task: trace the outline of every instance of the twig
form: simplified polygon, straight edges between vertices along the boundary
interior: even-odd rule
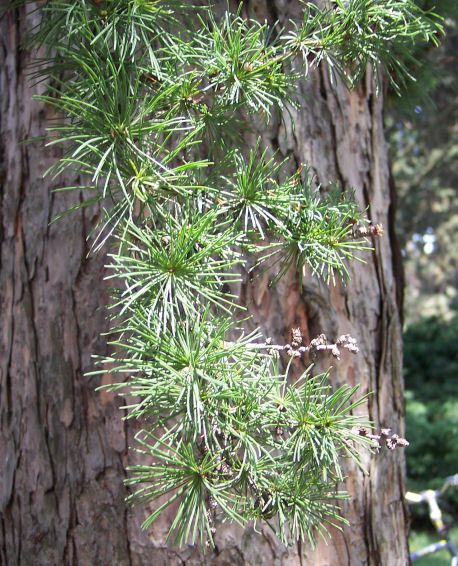
[[[312,340],[308,346],[302,345],[302,336],[298,327],[292,330],[292,339],[291,344],[279,345],[281,344],[272,344],[269,337],[264,344],[256,343],[248,343],[244,346],[249,349],[264,350],[268,350],[268,354],[275,355],[284,352],[291,357],[299,358],[304,354],[309,352],[328,351],[337,359],[340,360],[341,353],[340,348],[344,348],[355,354],[359,352],[356,340],[347,334],[340,336],[335,343],[329,343],[325,334],[321,334],[316,338]],[[235,342],[225,342],[224,344],[228,346],[235,345]]]

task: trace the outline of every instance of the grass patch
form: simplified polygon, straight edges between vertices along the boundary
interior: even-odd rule
[[[410,535],[409,540],[409,547],[411,554],[428,545],[440,541],[441,537],[433,531],[417,531],[413,530]],[[433,554],[430,554],[415,561],[415,566],[450,566],[451,558],[450,552],[446,549],[444,549]],[[458,526],[451,529],[451,539],[456,548],[458,544]]]

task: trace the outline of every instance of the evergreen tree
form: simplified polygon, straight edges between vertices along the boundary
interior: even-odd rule
[[[332,391],[325,374],[312,376],[309,370],[293,383],[294,360],[327,349],[338,359],[342,348],[358,352],[353,337],[344,334],[330,344],[324,335],[305,344],[301,333],[293,328],[290,344],[271,344],[268,336],[242,331],[247,312],[233,291],[243,272],[255,277],[275,265],[278,280],[292,271],[300,280],[311,273],[328,283],[347,276],[346,260],[363,258],[382,227],[370,224],[349,194],[318,188],[308,167],[285,162],[264,148],[261,136],[250,150],[240,133],[260,130],[259,120],[273,119],[277,112],[301,104],[294,88],[298,79],[325,63],[333,80],[344,80],[350,89],[358,84],[370,64],[376,81],[384,70],[395,85],[405,81],[412,43],[419,37],[434,42],[439,23],[410,2],[401,0],[332,2],[322,8],[305,3],[302,21],[291,22],[285,30],[242,17],[240,11],[217,18],[212,10],[179,2],[111,1],[48,2],[41,8],[43,17],[31,40],[47,53],[34,69],[35,80],[51,79],[42,98],[62,114],[50,128],[50,144],[63,144],[65,156],[47,172],[56,176],[68,168],[92,179],[90,185],[65,189],[84,189],[88,195],[82,206],[102,201],[104,216],[92,235],[93,250],[109,244],[114,300],[112,306],[115,355],[101,360],[113,374],[128,375],[128,381],[111,385],[134,399],[128,402],[128,417],[141,419],[142,427],[137,439],[146,463],[132,469],[129,483],[139,486],[133,498],[145,503],[161,498],[161,504],[144,523],[147,527],[169,505],[178,500],[179,508],[171,529],[177,543],[212,540],[215,519],[238,521],[280,519],[273,525],[281,539],[313,537],[314,529],[341,521],[335,501],[344,496],[335,490],[342,478],[341,456],[360,461],[359,448],[378,449],[381,439],[357,410],[366,398],[352,399],[357,387],[344,386]],[[389,449],[404,441],[382,430]]]
[[[239,134],[259,114],[267,121],[275,110],[296,104],[293,87],[297,78],[323,62],[351,87],[357,84],[370,63],[377,81],[381,67],[388,71],[394,86],[405,79],[410,46],[417,36],[432,40],[440,25],[409,2],[334,2],[322,8],[306,3],[303,18],[278,34],[274,27],[227,12],[218,20],[211,9],[178,2],[118,2],[49,2],[42,9],[42,21],[32,40],[47,49],[45,59],[37,64],[35,78],[53,77],[43,99],[69,118],[50,127],[51,142],[63,144],[66,154],[48,173],[56,175],[69,168],[92,178],[83,206],[104,199],[104,217],[95,230],[94,249],[108,241],[112,248],[109,278],[117,282],[113,304],[116,356],[101,361],[112,365],[111,373],[128,374],[128,380],[110,386],[135,398],[128,405],[128,417],[141,419],[144,424],[137,438],[146,463],[132,468],[129,483],[140,486],[132,498],[139,501],[165,500],[143,523],[146,529],[169,504],[180,502],[171,530],[177,543],[212,540],[215,514],[244,525],[248,521],[279,517],[277,531],[282,540],[313,537],[313,529],[342,519],[334,502],[343,496],[335,488],[343,478],[339,457],[359,458],[358,447],[376,448],[381,436],[369,434],[367,420],[352,414],[365,397],[350,401],[357,388],[345,385],[332,392],[325,374],[312,377],[307,370],[293,385],[288,382],[292,360],[313,350],[328,349],[339,359],[341,346],[357,353],[354,338],[342,335],[335,344],[328,344],[325,335],[304,346],[300,330],[293,330],[291,345],[271,345],[267,337],[237,329],[245,308],[229,290],[245,268],[254,276],[275,261],[278,279],[292,268],[301,279],[307,269],[327,282],[346,275],[345,261],[370,248],[364,236],[377,236],[380,226],[367,226],[351,198],[336,191],[320,194],[308,169],[301,166],[293,175],[287,175],[287,166],[260,145],[246,151]],[[286,353],[286,368],[278,361],[279,352]],[[226,336],[236,333],[240,336],[232,342]]]

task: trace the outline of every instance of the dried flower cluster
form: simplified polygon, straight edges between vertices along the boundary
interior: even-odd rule
[[[266,340],[269,354],[274,354],[282,352],[286,353],[290,357],[298,358],[307,353],[314,353],[322,351],[329,351],[339,361],[341,357],[341,352],[339,347],[344,348],[354,354],[359,352],[356,339],[347,334],[340,336],[335,343],[330,343],[325,334],[320,334],[317,338],[311,340],[308,346],[302,345],[303,339],[300,328],[293,328],[291,332],[291,344],[288,343],[284,345],[273,344],[270,338]],[[263,345],[256,344],[252,344],[252,348],[259,348]]]
[[[388,449],[392,451],[399,447],[405,447],[409,446],[409,442],[404,438],[395,433],[391,434],[391,428],[381,428],[380,434],[372,434],[368,428],[362,427],[358,427],[358,434],[364,437],[374,441],[378,444],[378,448],[382,448],[384,444]]]
[[[370,224],[361,225],[355,224],[353,225],[351,234],[352,238],[365,237],[378,237],[384,235],[384,230],[382,224],[374,224],[370,223]]]

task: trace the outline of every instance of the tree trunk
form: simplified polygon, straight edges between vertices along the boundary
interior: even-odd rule
[[[343,506],[350,524],[342,532],[334,531],[327,545],[320,541],[315,550],[304,544],[285,549],[265,526],[259,532],[221,524],[216,533],[216,549],[203,556],[199,548],[178,549],[163,543],[169,518],[163,516],[145,533],[139,529],[147,511],[126,507],[125,467],[139,458],[127,449],[135,430],[121,420],[120,401],[111,394],[94,390],[112,376],[86,376],[93,368],[92,354],[104,354],[107,347],[102,333],[108,326],[100,306],[106,304],[103,254],[87,256],[86,237],[98,210],[78,211],[49,226],[53,215],[79,202],[77,193],[52,193],[64,180],[42,180],[42,173],[57,159],[56,150],[37,142],[19,145],[24,140],[43,135],[51,110],[31,98],[41,87],[31,85],[25,70],[33,54],[20,50],[25,30],[38,16],[10,10],[0,21],[0,103],[1,255],[0,288],[2,323],[0,359],[0,478],[0,564],[4,566],[27,565],[186,565],[383,566],[407,564],[406,509],[403,502],[404,466],[402,453],[383,451],[365,461],[369,476],[349,465],[347,486],[353,498]],[[301,288],[292,276],[282,281],[272,292],[268,287],[268,275],[242,286],[241,295],[268,336],[288,338],[291,326],[299,326],[311,337],[323,331],[330,339],[347,332],[359,340],[360,352],[357,356],[345,355],[332,372],[333,383],[360,384],[360,394],[373,391],[366,408],[375,424],[402,433],[403,394],[401,371],[401,332],[396,297],[392,224],[393,215],[386,146],[383,131],[383,96],[376,97],[369,73],[357,91],[350,94],[340,83],[333,86],[324,68],[301,84],[302,109],[294,113],[295,131],[278,122],[262,134],[281,154],[310,164],[323,186],[336,179],[342,188],[354,188],[359,203],[374,221],[385,225],[385,236],[374,241],[375,251],[364,254],[365,264],[354,262],[349,266],[351,278],[347,284],[327,287],[308,277]],[[251,2],[244,5],[262,17],[285,19],[294,3],[278,1],[277,5]]]

